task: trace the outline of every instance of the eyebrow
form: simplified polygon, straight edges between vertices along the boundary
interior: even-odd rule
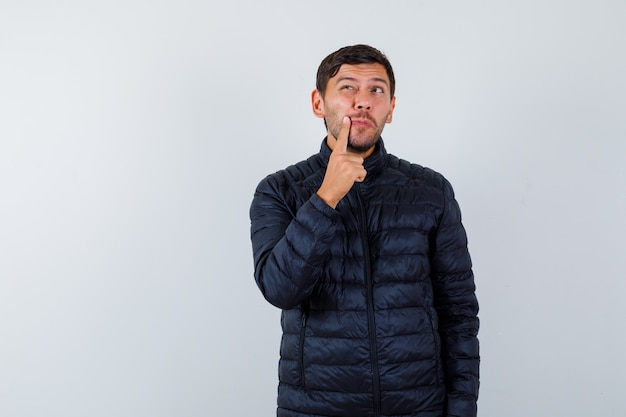
[[[343,76],[338,79],[337,79],[336,83],[338,83],[342,81],[347,81],[358,82],[357,78],[347,76]],[[367,80],[368,81],[381,82],[388,86],[389,84],[386,79],[385,79],[378,77],[373,77]]]

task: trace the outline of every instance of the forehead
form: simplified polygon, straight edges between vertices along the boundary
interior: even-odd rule
[[[343,79],[349,78],[361,81],[381,81],[389,85],[390,81],[384,66],[378,63],[366,63],[364,64],[358,64],[354,65],[348,64],[342,64],[336,75],[329,80],[330,81],[338,82]]]

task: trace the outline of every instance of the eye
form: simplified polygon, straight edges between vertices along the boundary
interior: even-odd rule
[[[384,91],[381,87],[374,87],[372,90],[372,92],[381,94],[385,92]]]

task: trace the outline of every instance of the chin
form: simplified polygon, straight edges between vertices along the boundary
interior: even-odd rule
[[[358,153],[363,153],[371,149],[378,142],[378,138],[374,139],[358,140],[349,139],[348,146],[349,148]]]

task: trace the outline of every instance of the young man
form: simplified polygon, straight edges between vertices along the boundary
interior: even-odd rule
[[[391,122],[395,104],[393,67],[379,50],[362,44],[339,49],[323,60],[318,71],[316,88],[312,94],[313,113],[325,121],[328,133],[318,154],[265,178],[257,188],[250,211],[256,282],[267,301],[282,309],[282,337],[279,362],[278,417],[365,416],[424,417],[476,417],[479,361],[477,303],[466,236],[451,186],[439,173],[388,155],[380,135],[385,124]]]

